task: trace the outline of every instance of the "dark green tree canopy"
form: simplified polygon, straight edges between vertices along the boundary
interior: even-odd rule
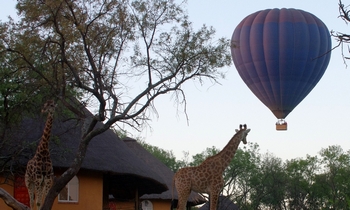
[[[186,97],[183,85],[187,82],[192,81],[201,83],[207,81],[217,83],[224,75],[220,68],[231,64],[228,38],[215,38],[215,31],[212,27],[204,26],[197,30],[194,30],[185,10],[186,2],[167,0],[49,0],[42,1],[33,0],[17,0],[18,21],[12,20],[0,23],[0,77],[2,81],[0,88],[0,117],[2,134],[6,133],[5,127],[11,125],[11,120],[22,116],[18,113],[34,113],[48,99],[54,99],[59,105],[58,109],[84,121],[85,128],[81,138],[81,143],[74,163],[55,183],[49,193],[43,208],[50,208],[55,197],[66,184],[79,170],[87,148],[92,138],[113,126],[128,126],[140,130],[148,123],[150,113],[157,113],[154,104],[155,99],[161,95],[172,93],[176,102],[186,106]],[[87,118],[81,108],[74,103],[75,99],[93,112],[93,117]],[[103,122],[103,127],[96,127],[97,122]]]

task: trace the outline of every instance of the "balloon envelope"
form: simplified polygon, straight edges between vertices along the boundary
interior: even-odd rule
[[[267,9],[251,14],[241,21],[234,31],[231,41],[231,52],[234,63],[242,79],[250,89],[273,113],[279,119],[284,119],[310,92],[322,77],[328,65],[331,54],[331,39],[330,34],[326,26],[322,21],[312,14],[301,10],[293,9]]]

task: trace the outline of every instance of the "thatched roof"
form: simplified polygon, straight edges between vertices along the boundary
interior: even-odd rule
[[[148,193],[160,193],[168,189],[165,183],[160,176],[144,164],[118,137],[111,129],[93,138],[89,145],[82,165],[81,170],[90,170],[102,172],[108,179],[110,184],[109,188],[129,188],[132,190],[139,189],[139,196]],[[56,116],[53,124],[50,143],[51,157],[54,168],[68,168],[74,160],[81,139],[82,121],[78,121],[73,119],[67,120]],[[43,132],[45,121],[45,117],[33,117],[24,119],[19,127],[11,129],[11,141],[4,147],[0,150],[0,154],[9,153],[11,154],[25,145],[27,147],[23,152],[27,154],[20,162],[24,164],[34,155],[37,144],[41,137]],[[90,116],[92,115],[86,110]]]
[[[172,182],[174,174],[167,166],[141,146],[137,141],[131,138],[122,139],[125,143],[139,158],[143,160],[145,164],[163,178],[169,190],[166,191],[160,194],[147,194],[142,196],[141,199],[157,199],[172,200]],[[203,197],[198,194],[194,192],[191,192],[188,201],[191,206],[202,204],[206,201]],[[176,190],[174,188],[174,200],[178,198]]]
[[[229,197],[225,196],[219,196],[218,205],[218,210],[239,210],[239,207],[235,204],[232,201]],[[209,210],[210,206],[209,202],[207,202],[207,203],[198,209],[201,210]]]

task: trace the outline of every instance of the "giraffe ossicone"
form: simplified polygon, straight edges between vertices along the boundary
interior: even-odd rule
[[[205,160],[198,166],[194,167],[188,167],[180,169],[174,176],[173,183],[173,191],[175,186],[178,193],[178,203],[177,210],[185,210],[188,197],[191,191],[192,190],[198,193],[208,193],[210,201],[210,210],[217,210],[217,204],[220,193],[224,185],[223,174],[224,170],[227,168],[235,154],[241,141],[245,144],[247,143],[246,138],[250,131],[245,124],[239,126],[239,129],[236,129],[236,133],[230,140],[224,148],[217,154],[213,156],[209,157]]]
[[[45,125],[44,130],[35,154],[33,158],[28,161],[25,176],[25,183],[28,190],[30,201],[30,208],[33,210],[35,205],[38,210],[41,208],[43,201],[52,185],[54,175],[50,156],[49,147],[49,142],[50,138],[54,112],[56,105],[53,100],[48,100],[44,105],[41,113],[48,113],[47,119]]]

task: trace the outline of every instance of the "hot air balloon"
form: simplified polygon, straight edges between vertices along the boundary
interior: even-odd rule
[[[244,82],[260,101],[268,107],[279,121],[276,124],[276,130],[287,130],[287,125],[285,119],[290,112],[306,97],[319,81],[323,75],[328,65],[331,54],[331,39],[330,34],[326,26],[321,20],[311,13],[296,9],[268,9],[256,12],[244,18],[234,30],[231,40],[231,53],[235,66]]]

